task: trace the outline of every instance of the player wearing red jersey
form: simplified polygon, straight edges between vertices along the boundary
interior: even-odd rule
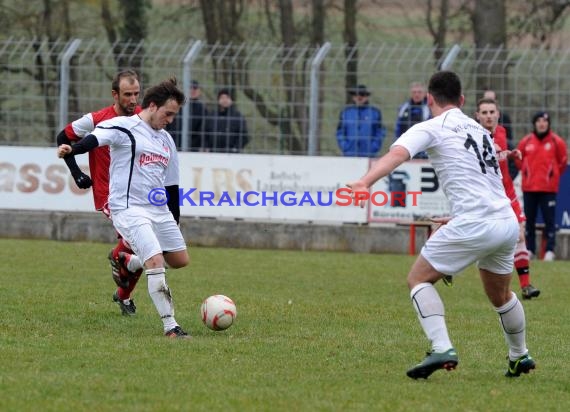
[[[98,123],[119,116],[130,116],[141,111],[138,101],[140,93],[140,85],[137,73],[133,70],[124,70],[117,73],[112,82],[112,88],[113,104],[98,111],[89,113],[70,123],[58,134],[57,141],[58,145],[79,141],[94,130]],[[117,289],[113,296],[113,300],[118,304],[124,315],[135,315],[136,307],[130,296],[135,287],[142,272],[142,265],[127,243],[118,235],[119,239],[117,244],[108,256],[111,263],[113,279],[117,285]],[[92,186],[95,209],[102,212],[108,217],[110,216],[108,207],[110,154],[109,146],[103,146],[89,152],[89,166],[91,177],[84,173],[78,166],[74,156],[65,157],[65,161],[78,187],[83,189],[87,189]]]
[[[503,184],[506,193],[511,201],[511,205],[517,217],[520,227],[520,233],[515,252],[515,267],[517,271],[523,299],[529,299],[539,296],[540,290],[534,287],[530,282],[529,253],[526,246],[524,227],[524,223],[526,219],[515,191],[514,185],[508,170],[507,156],[516,156],[521,154],[517,151],[511,152],[507,150],[507,136],[506,129],[498,123],[500,115],[498,104],[495,100],[488,98],[483,98],[478,101],[476,116],[481,125],[491,132],[496,149],[499,154],[499,166],[501,171]]]

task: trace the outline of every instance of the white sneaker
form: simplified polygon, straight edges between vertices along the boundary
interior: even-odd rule
[[[546,261],[554,261],[555,259],[555,254],[551,251],[547,251],[544,256],[543,260]]]

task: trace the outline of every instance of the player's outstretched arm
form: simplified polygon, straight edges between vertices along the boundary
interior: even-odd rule
[[[65,133],[65,130],[62,130],[57,137],[57,143],[60,148],[63,144],[67,148],[62,152],[64,160],[78,188],[83,189],[87,189],[92,186],[92,182],[89,176],[81,171],[76,161],[75,156],[65,156],[69,150],[71,153],[71,142]],[[63,157],[59,155],[59,149],[58,152],[58,157]]]
[[[359,180],[347,184],[348,187],[352,189],[353,193],[369,191],[367,190],[378,180],[386,176],[404,162],[410,159],[410,155],[407,149],[402,146],[396,145],[386,154],[376,161],[373,167]],[[364,202],[360,202],[361,207],[364,207]],[[356,199],[355,205],[359,204],[358,199]]]
[[[58,157],[65,158],[69,156],[73,156],[85,153],[90,151],[99,146],[99,142],[95,136],[90,134],[73,145],[63,144],[58,147]]]
[[[70,163],[69,159],[74,159],[75,155],[85,153],[95,148],[99,145],[97,138],[93,135],[89,135],[73,145],[65,144],[60,144],[57,151],[58,157],[65,160],[78,187],[82,189],[86,189],[92,186],[92,182],[89,176],[83,173],[79,168],[74,160]]]
[[[402,146],[394,146],[389,152],[376,161],[372,168],[358,181],[353,183],[358,184],[358,188],[365,188],[367,189],[380,179],[386,176],[404,162],[410,159],[409,151]],[[354,188],[351,183],[347,186]]]

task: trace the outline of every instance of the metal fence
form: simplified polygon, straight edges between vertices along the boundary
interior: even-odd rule
[[[467,113],[474,113],[476,101],[482,94],[480,84],[494,85],[503,108],[512,118],[515,141],[532,129],[531,118],[536,110],[547,109],[552,114],[552,129],[565,138],[570,137],[570,50],[523,49],[519,50],[462,48],[457,55],[427,47],[381,43],[358,46],[356,73],[348,73],[346,46],[326,44],[322,47],[299,46],[292,48],[260,44],[207,45],[200,41],[146,42],[109,45],[103,41],[88,39],[50,42],[40,39],[12,39],[0,40],[0,144],[45,146],[54,144],[56,134],[68,121],[112,103],[110,81],[119,65],[134,67],[141,72],[144,87],[174,75],[181,79],[187,91],[191,80],[199,80],[203,91],[202,101],[212,110],[216,106],[218,88],[229,87],[233,88],[236,107],[246,118],[250,138],[245,153],[340,155],[335,136],[339,113],[347,102],[345,86],[348,77],[372,90],[369,102],[381,109],[387,133],[383,148],[385,152],[392,141],[398,106],[409,98],[409,84],[414,81],[426,82],[447,56],[463,79]],[[184,131],[189,130],[188,109],[182,114]],[[184,138],[179,145],[186,147]]]

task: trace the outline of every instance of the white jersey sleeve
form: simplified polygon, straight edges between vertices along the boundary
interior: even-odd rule
[[[425,129],[420,127],[418,123],[409,129],[392,144],[391,147],[402,146],[407,149],[410,155],[410,158],[412,158],[418,153],[425,151],[433,146],[433,140],[431,134]]]
[[[117,119],[109,119],[98,124],[96,128],[92,130],[91,134],[95,135],[99,143],[99,146],[131,146],[131,142],[127,134],[123,133],[117,126]]]
[[[89,113],[84,115],[80,118],[72,122],[71,126],[75,135],[80,138],[82,138],[92,132],[95,127],[93,117],[91,113]]]

